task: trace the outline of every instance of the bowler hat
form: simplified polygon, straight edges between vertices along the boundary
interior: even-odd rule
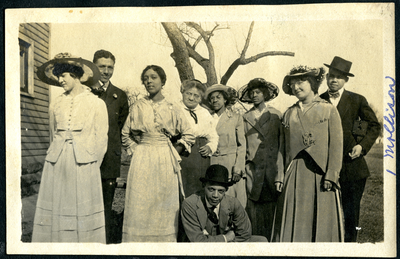
[[[329,68],[337,70],[347,76],[353,77],[355,76],[351,73],[349,73],[350,69],[352,65],[352,62],[346,60],[340,57],[336,56],[335,56],[330,65],[324,63],[324,65],[328,67]]]
[[[39,67],[37,73],[38,78],[45,83],[56,86],[60,86],[57,76],[54,75],[53,72],[55,64],[69,64],[78,67],[82,68],[84,72],[80,80],[81,83],[91,87],[95,84],[100,80],[100,72],[96,65],[90,61],[77,57],[73,56],[69,53],[58,53],[52,60],[48,61]]]
[[[221,165],[216,164],[208,167],[206,171],[205,177],[200,177],[200,181],[204,183],[207,182],[212,182],[220,184],[227,187],[233,185],[233,181],[229,181],[229,173],[226,167]]]
[[[269,101],[277,97],[279,93],[279,88],[274,84],[265,80],[266,79],[260,78],[255,78],[251,80],[250,80],[248,84],[245,85],[239,89],[239,93],[240,97],[239,100],[243,102],[252,103],[252,101],[250,97],[250,93],[249,89],[251,90],[257,88],[262,89],[264,88],[269,89],[270,94],[265,96],[264,97],[264,101]]]

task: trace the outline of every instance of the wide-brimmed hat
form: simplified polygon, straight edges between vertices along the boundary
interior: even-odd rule
[[[335,56],[330,65],[324,63],[324,65],[328,67],[329,68],[334,69],[342,73],[347,76],[354,77],[354,75],[353,74],[349,72],[351,68],[352,64],[352,62],[346,60],[340,57],[336,56]]]
[[[209,96],[209,95],[214,92],[217,91],[222,91],[227,93],[228,94],[229,94],[228,89],[229,87],[225,85],[219,84],[215,84],[207,88],[206,92],[205,90],[205,96],[207,100]]]
[[[249,103],[253,103],[252,102],[249,89],[253,89],[257,88],[261,89],[266,88],[264,89],[269,89],[270,94],[266,96],[264,96],[264,101],[269,101],[277,97],[279,93],[279,88],[274,84],[265,80],[266,79],[260,78],[255,78],[251,80],[250,79],[249,83],[243,86],[239,89],[239,96],[240,96],[239,100],[243,102]]]
[[[96,65],[90,61],[77,57],[73,56],[69,53],[59,53],[51,60],[45,63],[38,68],[37,73],[38,78],[45,83],[57,86],[60,86],[58,79],[53,73],[54,65],[59,63],[63,63],[72,65],[83,68],[84,73],[80,79],[81,83],[91,87],[95,84],[100,80],[100,72]]]
[[[208,167],[206,171],[205,177],[200,177],[200,181],[204,183],[207,182],[211,182],[220,184],[224,186],[228,187],[234,184],[234,182],[230,181],[229,178],[229,174],[228,169],[224,166],[216,164]]]
[[[226,105],[234,105],[238,99],[238,91],[233,88],[232,87],[220,84],[215,84],[209,87],[208,87],[204,95],[206,100],[208,100],[210,94],[216,91],[222,91],[226,93],[228,97],[228,99]]]
[[[317,68],[300,65],[290,70],[289,74],[287,74],[284,78],[282,88],[285,93],[291,95],[293,95],[290,85],[290,79],[294,78],[295,77],[310,76],[315,77],[316,81],[320,84],[324,78],[325,71],[323,67]]]

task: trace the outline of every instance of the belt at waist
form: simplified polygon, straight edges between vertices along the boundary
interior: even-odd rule
[[[214,152],[213,156],[215,157],[227,155],[232,154],[236,154],[236,148],[233,149],[225,150],[220,151],[222,150],[217,149],[216,152]]]
[[[72,133],[82,132],[80,131],[82,130],[67,130],[57,129],[56,134],[60,136],[66,140],[71,140],[73,139],[73,135]]]
[[[168,145],[169,139],[163,134],[159,134],[145,133],[141,135],[140,143],[139,144],[155,145],[159,146],[163,146]]]

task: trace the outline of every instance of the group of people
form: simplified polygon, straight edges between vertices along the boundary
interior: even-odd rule
[[[122,242],[356,242],[361,198],[369,172],[364,158],[379,135],[380,126],[374,113],[363,96],[343,89],[344,84],[354,75],[350,73],[351,62],[338,57],[333,58],[326,76],[329,89],[319,97],[318,90],[325,76],[325,69],[302,66],[295,67],[283,78],[282,91],[299,99],[283,115],[267,103],[279,95],[279,86],[260,78],[253,79],[239,91],[239,101],[254,104],[242,117],[230,108],[237,100],[237,92],[229,86],[218,84],[207,87],[196,79],[183,81],[181,87],[182,101],[167,100],[161,92],[166,83],[166,74],[160,66],[149,65],[142,71],[141,80],[148,93],[147,97],[137,100],[129,110],[126,94],[110,82],[116,59],[110,51],[100,50],[95,53],[93,62],[62,53],[39,67],[37,75],[43,82],[63,87],[65,92],[51,103],[49,110],[51,141],[44,166],[34,222],[32,242],[91,242],[114,243],[116,226],[112,216],[112,204],[121,163],[121,147],[125,148],[132,157],[127,179],[122,235]]]

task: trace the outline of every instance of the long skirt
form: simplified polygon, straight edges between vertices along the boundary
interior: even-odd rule
[[[236,198],[240,201],[241,205],[245,208],[247,203],[246,184],[245,179],[242,178],[241,180],[237,182],[233,185],[229,187],[228,191],[225,193],[228,195]],[[212,156],[211,159],[211,165],[216,164],[222,165],[226,167],[228,170],[230,179],[232,176],[232,169],[236,160],[236,154],[229,154],[225,155],[217,156]]]
[[[61,155],[56,163],[45,162],[38,197],[34,222],[32,238],[32,242],[98,242],[105,243],[105,228],[101,178],[99,166],[96,162],[85,164],[77,164],[74,155],[72,141],[65,141]]]
[[[202,184],[200,180],[199,181],[200,177],[204,177],[206,171],[210,164],[210,157],[203,157],[199,152],[200,147],[204,146],[207,142],[205,138],[197,137],[195,144],[191,148],[191,152],[188,157],[182,157],[182,160],[180,164],[182,169],[181,170],[182,179],[185,197],[188,197],[198,191],[202,189]]]
[[[130,168],[128,173],[125,200],[125,205],[122,242],[177,242],[179,203],[179,194],[178,177],[173,164],[175,158],[172,152],[172,145],[168,144],[168,139],[160,137],[143,136],[140,144],[136,146],[132,158]]]
[[[272,242],[343,242],[343,227],[342,210],[340,202],[339,191],[324,191],[322,187],[324,179],[322,170],[318,166],[304,150],[293,160],[285,175],[283,192],[278,198],[274,221],[272,237]]]

